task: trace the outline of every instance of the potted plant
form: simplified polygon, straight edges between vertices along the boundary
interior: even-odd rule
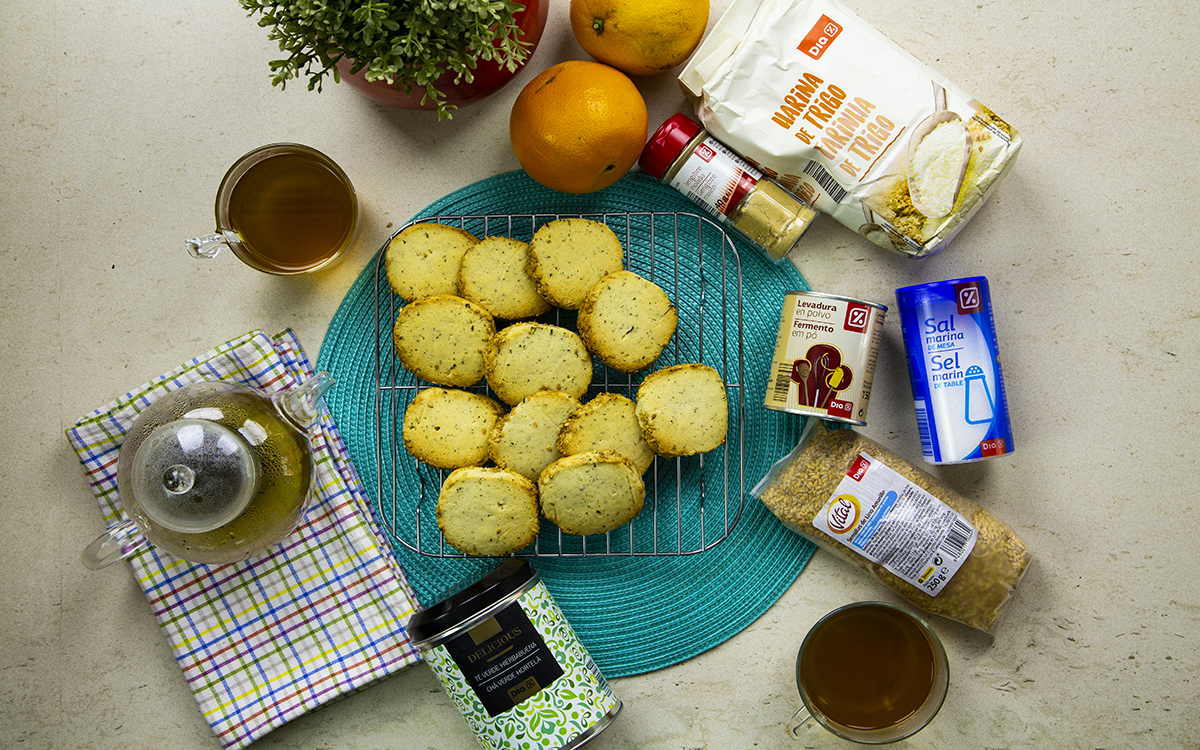
[[[289,2],[239,0],[250,16],[259,15],[259,23],[287,56],[270,62],[273,84],[284,88],[289,80],[308,77],[308,89],[320,91],[327,76],[344,81],[378,102],[411,109],[437,110],[439,119],[449,118],[451,110],[484,98],[506,85],[531,56],[541,36],[548,15],[549,0],[525,0],[525,4],[511,0],[293,0]]]

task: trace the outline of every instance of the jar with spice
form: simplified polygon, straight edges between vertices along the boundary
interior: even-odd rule
[[[817,215],[816,211],[780,185],[764,175],[742,157],[711,136],[697,122],[678,112],[662,124],[646,144],[638,163],[648,173],[679,191],[749,241],[771,261],[778,264],[794,248]]]

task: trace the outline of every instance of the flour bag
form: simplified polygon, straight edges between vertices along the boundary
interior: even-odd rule
[[[680,83],[706,130],[814,207],[881,246],[916,258],[943,250],[1013,164],[1022,144],[1019,134],[998,115],[908,53],[835,0],[734,0],[680,75]]]

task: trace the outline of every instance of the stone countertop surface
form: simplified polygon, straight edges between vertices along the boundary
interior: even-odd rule
[[[63,432],[79,416],[214,345],[251,329],[295,329],[313,361],[338,302],[393,228],[447,192],[519,166],[506,137],[510,107],[526,80],[560,59],[587,59],[570,33],[566,0],[555,0],[542,44],[514,84],[450,120],[376,105],[345,85],[271,87],[268,66],[279,50],[233,0],[161,3],[12,1],[1,28],[0,234],[1,274],[0,501],[8,540],[0,549],[0,748],[217,748],[127,566],[91,573],[79,564],[78,551],[101,530],[99,514]],[[1200,78],[1194,69],[1200,34],[1191,4],[1176,0],[1156,4],[955,0],[855,0],[857,13],[1011,122],[1026,139],[1016,166],[948,251],[918,262],[887,254],[827,218],[814,226],[796,263],[814,289],[892,304],[897,286],[982,273],[990,278],[1017,447],[1015,454],[980,464],[936,468],[932,472],[1012,525],[1035,559],[994,638],[934,617],[952,664],[949,697],[935,721],[902,748],[1195,748],[1200,744],[1200,583],[1196,563],[1200,397],[1200,276],[1194,244],[1200,225],[1188,203],[1200,192]],[[788,748],[782,725],[799,705],[793,670],[797,646],[816,618],[845,602],[897,597],[861,572],[820,551],[783,597],[750,627],[717,648],[670,668],[612,682],[626,709],[592,745],[598,750]],[[350,175],[362,199],[364,230],[343,263],[315,276],[286,279],[258,274],[227,254],[203,263],[186,256],[181,240],[212,230],[212,196],[228,164],[247,150],[273,140],[307,143],[331,155]],[[469,748],[473,736],[426,667],[418,665],[266,735],[260,748]],[[897,314],[888,315],[866,435],[921,464]],[[671,72],[637,82],[648,103],[651,128],[687,104]],[[842,747],[832,736],[817,736],[813,746]],[[710,25],[726,6],[715,0]]]

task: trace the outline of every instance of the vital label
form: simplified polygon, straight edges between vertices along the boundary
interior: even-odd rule
[[[745,164],[739,157],[713,138],[707,137],[700,143],[671,180],[670,185],[704,208],[721,222],[729,222],[729,217],[749,191],[753,189],[761,177],[761,173]]]
[[[869,302],[813,292],[794,291],[786,293],[764,404],[768,408],[858,425],[866,424],[865,420],[886,307]]]
[[[934,496],[868,454],[860,453],[826,504],[813,520],[813,526],[837,540],[856,553],[880,565],[931,596],[938,596],[972,551],[979,534],[967,519]]]
[[[446,647],[489,714],[494,717],[530,698],[562,676],[563,671],[541,637],[520,607],[508,607],[473,628],[465,634],[447,643]]]
[[[925,460],[937,464],[968,462],[1012,453],[1014,447],[987,280],[982,276],[901,288],[896,291],[917,419]]]

